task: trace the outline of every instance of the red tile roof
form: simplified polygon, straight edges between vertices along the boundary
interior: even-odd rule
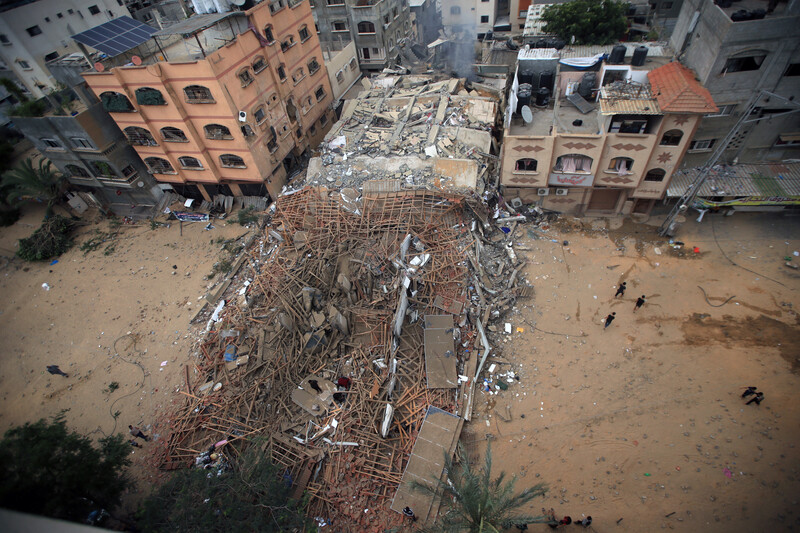
[[[713,113],[719,111],[710,94],[695,78],[693,71],[678,62],[672,62],[653,70],[647,74],[651,89],[657,100],[662,111],[670,113]]]

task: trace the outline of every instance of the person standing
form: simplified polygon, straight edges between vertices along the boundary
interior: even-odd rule
[[[405,517],[407,517],[411,518],[413,522],[417,522],[417,518],[411,508],[407,506],[403,508],[402,513]]]
[[[605,320],[604,330],[612,323],[615,318],[616,313],[614,312],[613,312],[607,316]]]
[[[617,298],[619,296],[623,296],[624,298],[624,293],[627,287],[626,286],[626,282],[622,282],[622,284],[618,287],[616,292],[614,298]]]
[[[68,374],[64,373],[59,367],[58,365],[48,365],[46,368],[48,372],[52,375],[60,375],[66,378],[68,378]]]
[[[635,305],[634,312],[638,309],[642,307],[642,306],[645,302],[645,295],[642,295],[642,296],[638,298]]]
[[[756,394],[757,390],[756,392],[757,387],[753,386],[750,386],[746,388],[746,390],[742,393],[741,398],[745,398],[748,396]]]
[[[138,427],[135,427],[131,425],[129,425],[129,431],[132,436],[143,439],[145,441],[149,441],[149,437],[144,434]]]
[[[591,516],[587,516],[587,517],[580,521],[576,522],[576,525],[580,525],[586,528],[590,526],[592,522],[592,518]]]

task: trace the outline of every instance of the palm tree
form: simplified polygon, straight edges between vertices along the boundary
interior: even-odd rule
[[[47,202],[46,216],[51,215],[54,205],[58,202],[66,179],[60,172],[53,170],[51,162],[40,159],[38,163],[38,169],[34,167],[32,160],[28,158],[17,168],[6,173],[2,177],[2,185],[9,203],[18,203],[22,200],[37,199]]]
[[[552,518],[545,516],[532,516],[520,513],[518,510],[537,497],[544,497],[548,489],[546,485],[541,483],[515,494],[514,489],[516,476],[506,481],[506,473],[502,471],[496,479],[491,478],[492,461],[491,444],[487,448],[484,464],[480,471],[475,472],[466,459],[459,466],[455,466],[451,457],[445,455],[445,463],[446,481],[439,480],[438,486],[432,486],[413,481],[413,488],[439,495],[449,508],[437,523],[430,527],[426,527],[422,531],[443,533],[447,532],[498,533],[503,529],[516,524],[539,523],[550,523]],[[459,455],[466,458],[463,447],[459,442]]]

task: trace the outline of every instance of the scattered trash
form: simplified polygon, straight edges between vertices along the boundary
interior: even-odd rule
[[[161,367],[165,367],[168,363],[168,361],[163,361],[160,365]]]
[[[41,287],[47,291],[51,290],[50,289],[50,287],[48,283],[43,283]]]
[[[50,266],[57,264],[59,261],[58,259],[54,259],[50,264]]]

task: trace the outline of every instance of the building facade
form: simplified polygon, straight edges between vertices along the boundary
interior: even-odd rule
[[[522,50],[509,100],[501,159],[501,183],[506,201],[516,198],[556,211],[581,215],[648,213],[658,199],[663,199],[673,173],[680,164],[702,115],[717,111],[710,95],[694,78],[694,73],[663,56],[644,60],[640,46],[636,59],[629,57],[609,64],[595,56],[593,67],[589,58],[565,58],[553,49]],[[522,83],[533,85],[533,93],[519,89]],[[625,46],[616,47],[619,58],[626,54]],[[569,63],[581,66],[570,69]]]
[[[751,118],[761,117],[766,119],[747,123],[727,146],[722,156],[722,162],[756,163],[800,158],[800,111],[800,105],[795,104],[800,98],[800,1],[765,3],[736,3],[724,8],[710,1],[685,0],[670,42],[681,62],[695,71],[700,82],[709,90],[720,110],[703,118],[684,162],[687,167],[698,166],[707,160],[720,142],[737,122],[755,91],[766,90],[782,98],[768,97],[758,102]]]
[[[130,15],[122,0],[77,0],[66,3],[60,0],[42,0],[3,2],[0,8],[0,58],[35,98],[40,98],[50,89],[55,88],[55,82],[45,63],[64,55],[80,51],[71,36],[121,16]]]
[[[410,37],[412,28],[410,20],[408,0],[313,0],[312,9],[320,42],[326,49],[329,43],[354,41],[362,70],[380,70],[397,64],[399,56],[397,46],[402,40]]]
[[[351,42],[338,51],[324,51],[323,55],[329,79],[332,89],[334,103],[339,101],[346,91],[354,85],[361,77],[361,73],[358,62],[355,42]]]
[[[409,0],[411,23],[414,32],[416,41],[423,45],[427,45],[435,41],[439,36],[439,31],[442,26],[441,19],[441,15],[437,9],[437,3],[433,0]]]
[[[277,196],[304,155],[322,139],[333,121],[331,88],[308,1],[273,0],[259,4],[248,11],[197,15],[154,35],[155,39],[184,34],[185,41],[164,50],[165,60],[137,66],[116,67],[108,71],[83,73],[87,82],[159,182],[172,185],[183,195],[209,199],[216,194]]]
[[[497,0],[470,0],[466,2],[462,0],[440,0],[442,24],[446,31],[458,33],[463,32],[481,39],[489,32],[493,30],[497,15]]]

